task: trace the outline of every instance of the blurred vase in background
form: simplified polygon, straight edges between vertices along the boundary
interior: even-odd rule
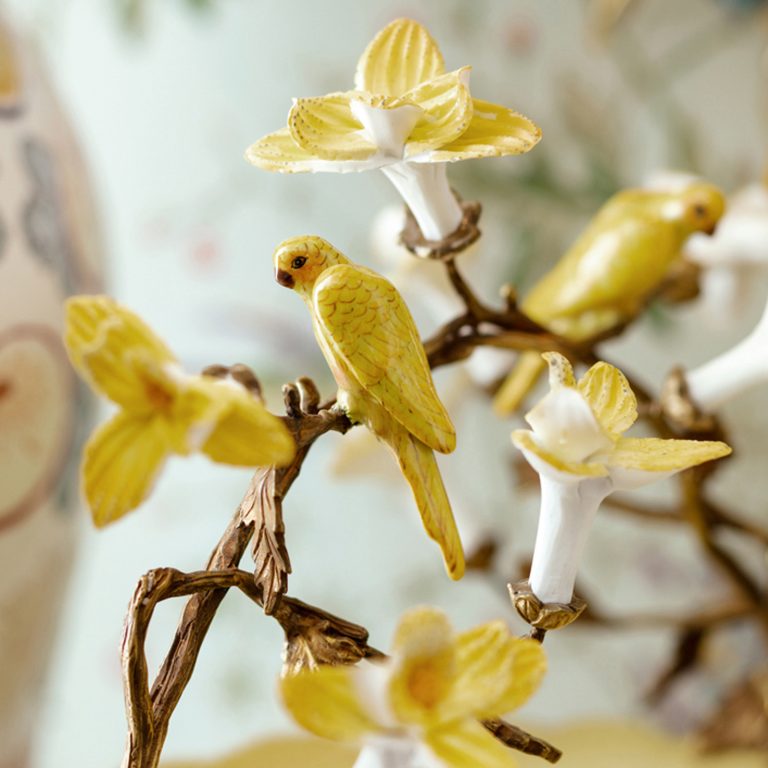
[[[84,167],[75,142],[40,61],[32,47],[0,21],[0,566],[0,768],[26,768],[53,640],[76,543],[78,495],[77,471],[80,435],[89,400],[74,378],[61,342],[63,298],[72,293],[96,291],[100,286],[98,234]]]

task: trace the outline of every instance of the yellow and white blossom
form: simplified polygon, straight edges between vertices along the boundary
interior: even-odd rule
[[[517,765],[512,753],[483,728],[478,719],[499,716],[522,705],[537,688],[547,667],[543,650],[537,642],[512,636],[505,624],[499,621],[484,624],[464,633],[454,634],[445,614],[428,607],[411,610],[402,619],[396,631],[391,657],[385,661],[354,667],[322,667],[282,678],[282,696],[291,715],[302,727],[321,737],[365,745],[354,768],[411,768],[431,766],[507,768]]]
[[[249,148],[245,156],[255,165],[266,170],[287,173],[324,171],[341,172],[381,169],[394,184],[413,213],[426,240],[442,240],[460,225],[463,213],[448,184],[445,164],[463,159],[520,154],[528,151],[540,140],[540,129],[524,116],[498,105],[471,97],[469,89],[469,66],[446,73],[442,54],[425,27],[410,19],[397,19],[380,31],[367,47],[359,61],[352,91],[338,92],[319,97],[296,99],[289,113],[287,127],[263,137]]]
[[[613,491],[634,489],[693,466],[728,455],[732,450],[723,442],[648,438],[628,438],[623,435],[638,418],[636,399],[623,373],[605,362],[596,363],[577,383],[569,360],[557,353],[545,353],[543,357],[549,365],[550,392],[525,416],[533,430],[516,430],[511,439],[539,475],[541,484],[541,508],[530,578],[531,589],[542,602],[567,604],[571,601],[576,575],[591,523],[602,501]]]
[[[185,374],[168,348],[138,316],[106,296],[78,296],[67,300],[65,342],[72,364],[93,389],[116,404],[120,410],[92,434],[85,447],[82,469],[83,490],[97,527],[109,524],[140,505],[148,496],[167,458],[172,454],[187,455],[200,450],[216,462],[241,466],[282,465],[292,460],[296,445],[282,421],[267,411],[259,399],[235,382],[206,376]]]

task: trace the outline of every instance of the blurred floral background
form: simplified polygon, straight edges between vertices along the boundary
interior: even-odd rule
[[[272,278],[271,253],[276,243],[293,234],[320,233],[355,259],[399,280],[425,335],[454,309],[436,296],[431,266],[402,261],[389,208],[398,202],[385,180],[371,174],[280,176],[258,172],[242,159],[246,146],[284,121],[291,99],[350,88],[355,61],[373,34],[391,19],[405,14],[425,23],[439,43],[450,69],[471,63],[473,94],[511,105],[543,128],[543,142],[526,157],[456,164],[449,176],[464,198],[483,201],[483,241],[464,263],[468,278],[490,301],[504,280],[524,290],[559,257],[594,211],[614,192],[667,168],[702,174],[731,193],[765,178],[768,140],[768,3],[744,0],[472,0],[378,2],[272,3],[245,0],[6,0],[4,10],[44,59],[86,156],[100,215],[109,292],[143,316],[193,370],[214,362],[247,362],[260,374],[273,410],[280,408],[279,384],[301,374],[313,375],[327,395],[333,388],[299,301],[288,301]],[[478,543],[489,530],[503,537],[493,572],[450,584],[427,550],[405,486],[373,447],[331,436],[314,451],[286,506],[287,539],[294,568],[289,592],[369,627],[374,644],[385,648],[398,616],[412,604],[428,602],[445,608],[459,628],[502,615],[515,623],[504,586],[530,551],[535,527],[536,494],[515,487],[508,423],[493,419],[486,394],[468,381],[490,375],[482,363],[439,372],[438,385],[458,425],[459,448],[442,462],[465,535]],[[123,613],[138,576],[158,564],[193,570],[201,566],[247,486],[249,472],[209,464],[200,458],[173,462],[152,498],[140,511],[97,535],[82,512],[78,548],[37,730],[34,767],[118,765],[125,733],[118,650]],[[167,757],[211,757],[265,735],[293,730],[275,699],[281,640],[279,628],[234,593],[223,604],[169,733]],[[542,689],[522,713],[525,724],[549,724],[610,717],[649,717],[642,697],[669,658],[673,637],[664,630],[620,631],[577,626],[546,642],[551,667]],[[602,606],[615,612],[689,608],[725,591],[684,528],[646,524],[603,511],[588,549],[585,582]],[[607,345],[613,358],[655,387],[673,364],[694,365],[724,349],[751,328],[765,302],[766,280],[758,269],[733,309],[698,301],[677,309],[656,308],[626,337]],[[754,391],[724,412],[740,459],[723,471],[719,492],[750,516],[765,518],[766,394]],[[758,645],[747,633],[710,644],[706,675],[682,679],[653,718],[678,731],[707,718]],[[160,606],[147,644],[151,664],[159,663],[173,634],[179,606]]]

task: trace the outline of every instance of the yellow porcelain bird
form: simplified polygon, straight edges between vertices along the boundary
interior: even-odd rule
[[[392,450],[412,491],[426,531],[441,547],[447,571],[453,579],[460,579],[464,572],[464,554],[450,505],[433,452],[448,453],[454,451],[456,440],[454,427],[436,392],[427,360],[415,323],[402,297],[390,282],[371,270],[354,264],[324,239],[314,236],[300,236],[283,241],[273,254],[277,281],[300,295],[310,310],[317,340],[338,384],[337,402],[353,422],[364,424]]]
[[[555,267],[534,286],[521,303],[521,308],[535,321],[567,339],[577,342],[598,338],[634,317],[661,283],[688,237],[696,231],[712,233],[725,208],[725,198],[718,188],[706,182],[694,181],[681,190],[671,191],[632,189],[620,192],[609,200]],[[539,352],[523,353],[497,394],[493,405],[499,414],[508,414],[517,410],[545,367]]]

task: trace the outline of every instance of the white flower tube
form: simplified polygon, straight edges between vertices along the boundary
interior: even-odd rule
[[[416,744],[410,740],[387,738],[378,738],[365,745],[354,764],[353,768],[417,768],[415,761]]]
[[[751,334],[730,350],[686,374],[689,392],[695,403],[706,411],[712,411],[744,390],[762,381],[768,380],[768,304],[759,322]]]
[[[590,530],[600,504],[612,489],[609,481],[604,478],[570,481],[541,474],[541,505],[537,534],[529,580],[532,591],[542,602],[568,604],[572,599],[576,577]]]
[[[381,170],[394,185],[413,214],[425,238],[431,241],[439,241],[451,234],[458,228],[462,220],[463,212],[448,183],[445,163],[433,163],[402,162],[381,167]]]
[[[379,736],[368,741],[359,754],[353,768],[444,768],[445,764],[427,749],[425,745],[414,739],[408,738],[396,738]]]

